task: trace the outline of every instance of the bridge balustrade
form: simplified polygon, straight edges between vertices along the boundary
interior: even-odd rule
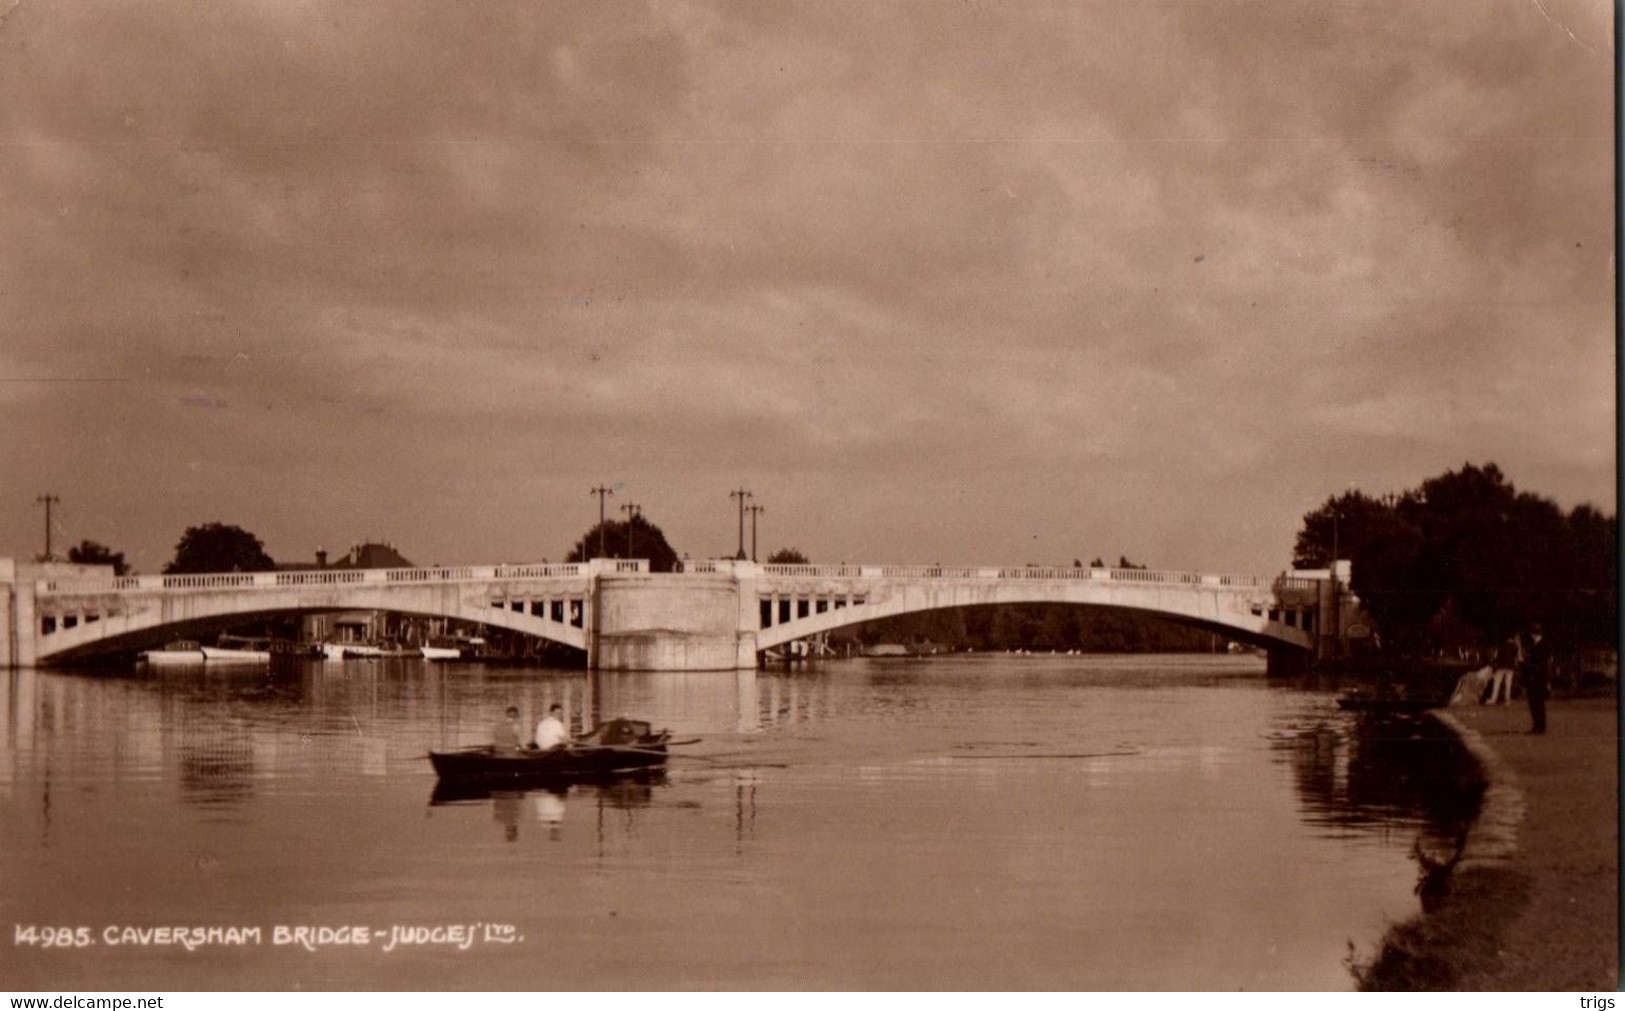
[[[175,574],[84,579],[80,578],[45,579],[36,581],[37,592],[44,594],[169,590],[282,588],[305,586],[337,586],[363,584],[396,583],[456,582],[501,579],[569,578],[584,576],[586,566],[578,563],[535,565],[421,568],[384,570],[342,569],[201,574]],[[643,560],[619,560],[614,569],[618,572],[643,572],[648,564]]]
[[[766,564],[761,567],[765,575],[850,578],[862,576],[863,566],[844,564]]]

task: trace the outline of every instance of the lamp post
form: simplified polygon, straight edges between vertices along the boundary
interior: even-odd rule
[[[627,558],[634,558],[634,543],[635,521],[641,514],[641,506],[634,503],[626,503],[621,506],[621,511],[627,513]]]
[[[52,507],[54,503],[60,503],[60,498],[51,492],[36,498],[37,503],[43,503],[45,507],[45,550],[41,561],[49,561],[53,559],[52,544]]]
[[[605,497],[613,494],[613,490],[606,486],[600,485],[590,490],[589,494],[597,495],[600,503],[599,546],[598,557],[604,557],[606,553],[605,548]]]
[[[736,558],[742,561],[746,556],[744,550],[744,517],[747,499],[752,498],[752,493],[742,487],[729,493],[729,497],[737,498],[739,510],[738,515],[738,547]]]
[[[746,509],[751,513],[751,549],[750,558],[752,562],[757,561],[757,535],[758,517],[766,508],[758,504],[753,504]]]
[[[1330,589],[1331,625],[1331,648],[1333,656],[1340,655],[1341,618],[1340,609],[1340,592],[1338,572],[1340,508],[1334,507],[1331,513],[1333,525],[1332,555],[1329,569],[1331,581]]]

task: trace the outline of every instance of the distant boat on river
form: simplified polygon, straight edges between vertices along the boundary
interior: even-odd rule
[[[139,654],[139,660],[153,667],[161,667],[166,668],[200,666],[205,662],[205,655],[200,643],[190,640],[176,640],[167,644],[161,649],[145,651]]]
[[[253,638],[222,634],[215,646],[202,646],[201,650],[205,660],[212,663],[269,663],[271,655],[271,640],[267,638]]]

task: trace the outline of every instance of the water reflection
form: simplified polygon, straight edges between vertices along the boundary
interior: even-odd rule
[[[1298,989],[1347,985],[1342,960],[1350,937],[1374,943],[1383,922],[1412,914],[1410,841],[1426,817],[1426,784],[1403,775],[1408,737],[1367,731],[1321,696],[1267,689],[1260,670],[1216,660],[982,657],[892,664],[859,660],[771,671],[694,675],[603,673],[412,662],[304,663],[260,671],[147,675],[32,672],[0,675],[0,859],[13,868],[4,896],[17,917],[212,923],[223,912],[261,922],[362,923],[455,916],[514,924],[546,946],[544,959],[481,948],[448,962],[340,956],[292,963],[273,950],[241,960],[189,957],[185,986],[490,987],[1028,988],[1032,989],[1265,986]],[[424,752],[484,743],[506,705],[520,706],[527,731],[557,701],[574,731],[626,714],[701,740],[661,773],[602,782],[437,785]],[[85,973],[107,986],[151,981],[174,966],[153,953],[104,951],[84,955]],[[45,980],[57,967],[26,953],[20,980]]]
[[[1366,833],[1411,835],[1410,853],[1417,866],[1416,891],[1428,910],[1440,897],[1478,805],[1475,767],[1453,736],[1432,721],[1414,717],[1322,711],[1308,718],[1288,724],[1271,742],[1278,759],[1290,762],[1305,824],[1320,827],[1332,836],[1357,837]]]
[[[228,808],[241,803],[252,793],[255,762],[253,744],[246,729],[234,724],[217,725],[189,710],[181,723],[181,737],[177,752],[179,761],[181,796],[183,802],[203,807]]]
[[[631,812],[652,805],[656,789],[667,782],[665,770],[654,769],[591,781],[568,781],[554,780],[521,784],[439,780],[429,799],[430,808],[489,805],[493,821],[502,827],[502,838],[511,844],[520,840],[522,823],[533,822],[542,826],[548,838],[555,843],[562,838],[562,828],[571,809],[591,809],[601,814],[606,810]],[[600,833],[603,827],[601,817],[597,826]]]

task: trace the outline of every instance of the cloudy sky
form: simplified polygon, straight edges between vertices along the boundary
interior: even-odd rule
[[[1612,8],[1602,1],[809,0],[805,2],[322,0],[0,0],[0,555],[29,556],[42,547],[41,492],[60,494],[56,544],[93,537],[157,572],[186,525],[216,520],[248,527],[282,560],[385,538],[418,563],[558,559],[598,514],[589,487],[610,482],[696,558],[734,550],[733,487],[757,493],[763,548],[795,544],[817,561],[1024,563],[1125,554],[1158,567],[1272,573],[1287,563],[1300,515],[1344,487],[1396,491],[1463,462],[1495,460],[1520,487],[1614,509]]]

